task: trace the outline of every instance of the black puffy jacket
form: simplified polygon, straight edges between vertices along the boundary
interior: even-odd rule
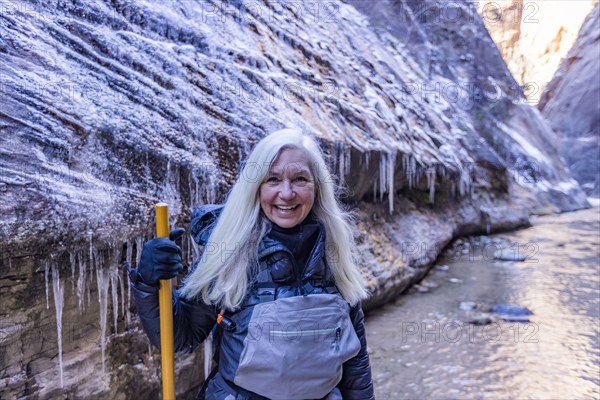
[[[192,352],[209,334],[216,325],[217,310],[215,306],[207,305],[199,298],[192,301],[182,298],[176,290],[173,295],[174,348],[178,352]],[[359,304],[350,309],[350,318],[361,344],[361,348],[358,354],[344,363],[342,379],[335,389],[325,399],[374,399],[369,358],[367,351],[363,312]],[[219,351],[216,355],[218,359],[218,371],[206,385],[206,399],[264,399],[262,397],[238,387],[226,379],[237,366],[242,347],[233,341],[227,342],[227,335],[217,335]],[[272,271],[276,270],[278,284],[276,298],[295,296],[301,294],[302,290],[298,284],[298,279],[291,276],[298,274],[294,270],[291,252],[280,242],[266,235],[259,245],[259,263]],[[137,311],[145,331],[153,345],[160,347],[160,331],[158,299],[158,288],[137,281],[132,284]],[[304,269],[300,274],[302,282],[316,283],[309,286],[312,293],[324,293],[326,284],[319,285],[315,282],[327,282],[331,280],[331,274],[324,261],[324,229],[320,229],[318,237]],[[205,245],[223,206],[205,205],[194,211],[191,228],[193,239],[200,245]],[[257,290],[254,284],[250,290],[244,302],[244,308],[251,307],[258,302]],[[252,314],[246,312],[239,315],[247,315]]]

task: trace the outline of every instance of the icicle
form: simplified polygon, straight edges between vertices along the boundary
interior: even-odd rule
[[[129,275],[130,274],[126,273],[127,285],[127,306],[125,309],[125,315],[127,326],[129,327],[131,320],[130,310],[131,302],[131,283],[129,279]],[[127,241],[126,259],[127,263],[131,266],[132,261],[133,247],[133,242],[130,240]]]
[[[48,298],[49,300],[48,292],[49,294],[48,285],[48,270],[49,264],[48,266],[48,261],[45,261],[44,273],[45,281],[45,285],[46,303],[46,308],[49,309],[49,303]]]
[[[170,159],[167,160],[165,179],[163,185],[165,191],[169,197],[176,198],[180,196],[179,183],[179,166],[176,164],[172,165]]]
[[[408,186],[410,189],[412,186],[411,177],[409,171],[409,164],[408,159],[409,161],[409,157],[407,154],[403,154],[402,159],[402,166]]]
[[[118,301],[118,292],[119,282],[118,284],[119,277],[117,271],[118,267],[115,263],[115,257],[113,257],[110,264],[109,271],[109,277],[111,290],[112,300],[113,317],[114,323],[114,333],[117,333],[118,315],[119,304]],[[113,252],[118,254],[117,250],[112,250]]]
[[[152,358],[152,347],[150,343],[148,343],[148,352],[149,358]]]
[[[108,306],[108,294],[109,278],[107,268],[102,268],[103,264],[103,258],[101,253],[97,251],[95,260],[96,268],[99,304],[100,316],[101,340],[102,368],[103,373],[105,373],[105,361],[106,339],[107,310]]]
[[[387,174],[388,172],[387,179],[387,184],[389,204],[389,211],[392,215],[394,208],[394,177],[395,165],[396,153],[387,153]]]
[[[368,170],[370,159],[370,152],[369,150],[365,150],[364,155],[363,168],[366,170]]]
[[[178,193],[180,193],[181,173],[181,168],[179,164],[176,164],[175,171],[175,179],[176,177],[175,184],[176,185],[175,187]]]
[[[80,314],[82,311],[84,306],[85,292],[86,264],[83,256],[83,252],[80,252],[77,254],[78,258],[79,270],[79,274],[77,282],[77,291],[78,303]]]
[[[387,177],[387,170],[386,172],[387,164],[386,159],[384,154],[383,151],[380,155],[379,179],[379,186],[380,186],[379,190],[380,196],[379,201],[382,202],[383,200],[383,196],[386,191]]]
[[[196,197],[196,206],[197,206],[204,203],[208,201],[208,197],[210,197],[209,189],[207,183],[208,178],[205,170],[203,171],[202,172],[202,183],[200,183],[200,180],[196,179],[196,186],[201,189],[196,189],[197,194]],[[204,189],[204,192],[202,192],[202,189]]]
[[[213,175],[209,172],[206,173],[206,178],[204,186],[206,193],[206,203],[208,204],[212,204],[216,203],[216,189],[215,185],[213,181]]]
[[[212,354],[212,333],[205,339],[204,344],[204,368],[205,380],[209,378],[208,377],[211,371],[211,362],[213,357]]]
[[[190,200],[189,206],[192,211],[193,210],[195,206],[194,201],[194,196],[195,198],[194,192],[194,188],[192,183],[193,181],[193,172],[191,168],[188,175],[189,202]]]
[[[200,191],[199,188],[201,186],[198,179],[196,175],[193,175],[194,188],[193,192],[193,196],[191,196],[192,200],[191,204],[191,208],[193,209],[197,206],[201,204],[202,204]]]
[[[416,162],[414,158],[409,155],[404,154],[402,160],[403,165],[403,169],[405,173],[406,181],[407,179],[409,190],[413,187],[415,183],[416,167]]]
[[[136,238],[136,266],[139,265],[140,260],[143,247],[144,238],[141,236],[140,236]]]
[[[204,186],[205,193],[204,197],[206,200],[206,204],[214,204],[216,201],[217,195],[215,192],[215,187],[212,181],[212,178],[209,176],[205,183],[205,188]]]
[[[74,253],[69,252],[70,265],[71,271],[71,279],[72,293],[74,293],[75,289],[75,265],[76,261],[75,258],[76,254]]]
[[[416,160],[414,157],[410,157],[409,159],[410,163],[410,171],[412,179],[412,185],[415,186],[416,184],[415,180],[418,179],[417,169]]]
[[[88,231],[89,243],[90,244],[89,249],[90,270],[89,273],[90,281],[88,286],[87,287],[87,296],[88,304],[92,303],[91,302],[91,288],[93,281],[94,262],[95,256],[94,258],[93,241],[93,233],[92,231]]]
[[[90,261],[93,257],[93,233],[92,231],[88,231],[89,243],[89,253]]]
[[[471,171],[470,167],[465,168],[461,169],[460,173],[459,182],[459,192],[461,196],[463,196],[467,194],[470,190],[471,186]]]
[[[195,181],[196,187],[196,198],[195,205],[204,204],[205,202],[203,194],[205,190],[204,191],[204,186],[206,182],[205,177],[206,175],[204,171],[203,172],[200,180],[196,177]]]
[[[57,333],[60,379],[61,388],[65,387],[64,386],[63,377],[63,369],[62,346],[62,316],[64,300],[64,287],[61,287],[59,273],[56,263],[52,262],[52,273],[53,291],[56,314],[56,323]]]
[[[172,175],[171,172],[171,160],[167,159],[166,171],[164,183],[164,187],[169,194],[172,193],[172,189],[168,187],[171,186]]]
[[[351,169],[351,151],[352,147],[350,146],[346,146],[344,150],[345,151],[344,162],[344,177],[350,173]]]
[[[125,317],[125,294],[124,281],[121,276],[119,267],[117,266],[118,281],[121,294],[121,315]]]
[[[344,168],[346,164],[344,159],[345,157],[344,143],[342,142],[336,142],[336,149],[338,166],[339,180],[340,184],[342,184],[345,180],[345,172]]]
[[[434,203],[435,190],[435,184],[436,174],[435,167],[431,167],[426,170],[427,183],[429,190],[429,201],[430,203]]]

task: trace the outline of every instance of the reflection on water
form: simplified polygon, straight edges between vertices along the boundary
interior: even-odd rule
[[[600,215],[598,207],[572,213],[534,218],[533,227],[520,231],[475,239],[478,246],[464,246],[458,254],[437,262],[450,268],[434,268],[421,284],[419,290],[401,297],[396,302],[371,313],[367,316],[367,331],[377,399],[517,398],[522,399],[600,399]],[[526,307],[534,313],[526,322],[508,322],[485,312],[494,304],[512,304]],[[494,260],[500,254],[527,256],[524,262]],[[476,310],[468,309],[476,304]]]

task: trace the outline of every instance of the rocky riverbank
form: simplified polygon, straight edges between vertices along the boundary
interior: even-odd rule
[[[599,318],[599,298],[600,280],[597,261],[600,254],[599,211],[598,207],[569,213],[531,218],[532,227],[499,234],[463,237],[453,243],[419,285],[391,303],[368,314],[366,327],[374,376],[377,399],[420,398],[434,399],[457,398],[571,398],[596,399],[600,393]]]

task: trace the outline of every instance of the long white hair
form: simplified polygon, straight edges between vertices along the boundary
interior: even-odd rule
[[[315,201],[312,209],[318,220],[324,225],[326,238],[325,253],[327,263],[333,274],[336,286],[346,301],[353,305],[367,297],[366,284],[355,262],[355,243],[350,224],[351,218],[342,208],[336,197],[334,182],[325,162],[320,148],[314,139],[296,130],[284,129],[270,134],[261,140],[251,152],[227,198],[222,211],[204,249],[201,261],[194,271],[185,279],[181,292],[183,296],[190,299],[200,295],[206,304],[216,304],[232,311],[239,307],[247,293],[252,266],[257,262],[258,246],[267,229],[266,218],[261,214],[260,199],[260,186],[265,181],[271,165],[284,149],[296,148],[304,151],[309,161],[309,166],[315,181]]]

